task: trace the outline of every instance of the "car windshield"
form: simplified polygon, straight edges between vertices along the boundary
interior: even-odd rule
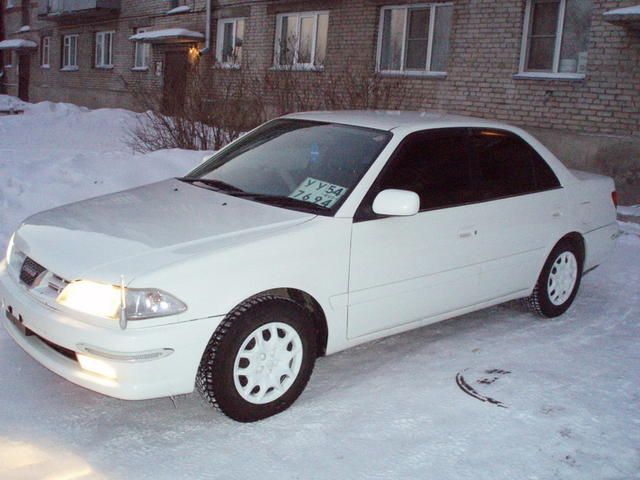
[[[347,125],[304,120],[280,119],[269,122],[214,156],[181,179],[203,188],[209,188],[237,196],[278,206],[328,215],[333,214],[354,188],[391,138],[390,132]]]

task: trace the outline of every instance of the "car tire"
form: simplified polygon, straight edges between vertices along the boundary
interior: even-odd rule
[[[314,368],[317,352],[313,321],[307,310],[290,299],[271,295],[263,295],[248,300],[237,307],[222,321],[209,341],[202,358],[196,379],[196,387],[207,403],[217,408],[230,418],[242,422],[254,422],[282,412],[295,402],[306,386]]]
[[[530,310],[544,318],[553,318],[563,314],[572,304],[578,291],[581,281],[583,265],[583,256],[581,251],[574,242],[568,239],[563,239],[552,250],[542,270],[532,294],[524,300]]]

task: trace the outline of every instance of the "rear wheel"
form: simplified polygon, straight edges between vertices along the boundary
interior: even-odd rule
[[[286,298],[265,295],[251,299],[236,308],[220,325],[212,337],[203,355],[196,381],[196,386],[206,401],[234,420],[248,422],[259,420],[281,412],[290,406],[304,390],[314,367],[317,352],[313,324],[306,309]]]
[[[533,292],[526,300],[530,309],[541,316],[548,318],[556,317],[562,314],[570,307],[574,300],[580,285],[583,265],[583,260],[580,249],[576,247],[575,243],[565,239],[558,243],[549,256],[543,268]]]

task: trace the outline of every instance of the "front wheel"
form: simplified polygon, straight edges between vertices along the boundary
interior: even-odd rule
[[[316,360],[316,345],[312,320],[305,309],[289,299],[266,295],[249,300],[234,310],[221,324],[212,337],[203,355],[196,382],[197,388],[206,400],[234,420],[245,422],[256,421],[278,413],[289,407],[303,391],[311,375]]]
[[[576,247],[575,243],[568,240],[561,240],[551,252],[543,268],[533,292],[526,300],[530,309],[541,316],[551,318],[561,315],[570,307],[574,300],[580,285],[582,273],[583,259],[580,250]]]

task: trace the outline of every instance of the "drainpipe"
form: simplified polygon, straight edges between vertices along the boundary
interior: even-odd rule
[[[5,56],[4,52],[0,52],[0,94],[6,93],[5,87],[4,82],[5,84],[4,69],[4,56]],[[0,41],[4,40],[4,16],[5,8],[4,1],[0,0]]]
[[[200,55],[208,53],[210,51],[211,41],[211,17],[212,3],[211,5],[212,0],[206,0],[206,15],[205,38],[205,47],[199,51]]]

